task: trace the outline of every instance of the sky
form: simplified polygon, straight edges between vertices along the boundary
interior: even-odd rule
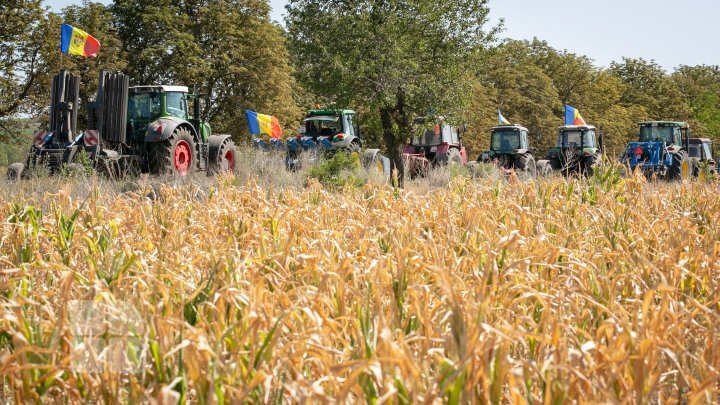
[[[720,38],[720,24],[716,23],[720,15],[720,1],[710,0],[489,0],[491,24],[497,24],[500,18],[505,19],[505,30],[500,36],[516,39],[531,39],[535,37],[546,41],[555,48],[591,57],[599,66],[608,67],[612,61],[620,61],[625,57],[652,59],[669,71],[680,65],[720,65],[720,54],[714,46]],[[286,0],[270,0],[273,10],[272,19],[282,23]],[[67,5],[81,2],[80,0],[46,0],[46,4],[56,11]],[[101,0],[104,4],[110,0]]]

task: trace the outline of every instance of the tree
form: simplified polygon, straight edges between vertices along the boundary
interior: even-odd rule
[[[242,113],[246,108],[277,116],[285,126],[296,126],[301,114],[293,99],[295,85],[281,29],[270,21],[268,1],[262,0],[190,0],[176,1],[162,0],[150,3],[142,0],[116,0],[112,8],[120,35],[129,58],[127,70],[134,84],[182,84],[207,97],[202,113],[219,131],[246,132],[247,124]]]
[[[414,116],[426,114],[431,111],[447,114],[459,111],[468,100],[469,83],[457,80],[473,67],[479,53],[493,40],[496,29],[484,31],[488,16],[487,0],[384,0],[333,1],[291,0],[287,8],[286,23],[290,40],[290,48],[298,74],[299,81],[316,93],[325,95],[339,105],[361,108],[378,117],[384,142],[395,168],[402,174],[402,162],[399,149],[400,143],[408,137]]]
[[[77,73],[81,76],[80,98],[86,102],[94,99],[97,92],[98,78],[100,71],[104,70],[113,71],[122,71],[127,65],[126,56],[122,49],[122,43],[118,36],[118,31],[113,25],[113,16],[108,6],[98,3],[84,0],[82,5],[72,5],[63,9],[63,22],[79,28],[87,32],[100,42],[101,48],[96,58],[86,58],[64,54],[62,68]],[[58,71],[57,49],[52,49],[52,55],[48,55]],[[57,42],[60,37],[60,23],[53,30],[57,35]]]
[[[691,126],[696,136],[712,138],[716,142],[720,142],[720,66],[681,66],[673,73],[672,78],[689,104],[692,114]]]
[[[27,101],[36,87],[36,82],[41,73],[42,60],[40,52],[45,39],[43,28],[45,20],[44,12],[41,0],[10,0],[0,3],[0,20],[4,23],[0,32],[0,131],[5,134],[4,139],[13,136],[13,131],[4,123],[7,119],[19,114],[28,113],[30,109]]]
[[[624,58],[622,63],[613,62],[609,70],[614,75],[620,79],[624,86],[620,101],[625,107],[636,106],[641,106],[645,108],[650,116],[654,119],[681,120],[690,118],[691,112],[678,87],[658,64],[653,61],[648,62],[641,58],[637,59]]]
[[[488,138],[489,126],[497,125],[497,108],[501,109],[503,113],[511,122],[520,124],[528,128],[530,141],[534,148],[546,148],[554,144],[556,128],[562,123],[560,116],[562,109],[557,90],[549,76],[535,63],[529,43],[525,41],[506,41],[491,54],[477,69],[480,82],[486,89],[473,92],[475,98],[474,109],[482,112],[483,117],[476,117],[485,125],[483,138]],[[489,108],[482,108],[483,99],[490,101]],[[476,123],[471,123],[470,128],[477,128]]]

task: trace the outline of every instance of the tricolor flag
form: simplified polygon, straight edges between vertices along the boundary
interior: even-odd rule
[[[565,125],[587,125],[577,109],[568,105],[565,105]]]
[[[97,39],[93,37],[84,31],[67,24],[62,23],[61,32],[61,52],[63,53],[93,58],[96,57],[101,46]]]
[[[253,135],[267,134],[274,139],[280,139],[282,136],[282,130],[278,120],[276,117],[246,110],[246,114],[249,126],[250,132]]]
[[[511,124],[502,114],[499,108],[498,110],[498,121],[500,125],[511,125]]]

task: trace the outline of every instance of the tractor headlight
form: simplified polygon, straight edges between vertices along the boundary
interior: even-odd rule
[[[433,153],[437,152],[437,146],[433,146],[430,148],[430,152]]]

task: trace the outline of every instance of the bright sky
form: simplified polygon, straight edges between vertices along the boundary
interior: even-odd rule
[[[591,57],[599,66],[609,66],[611,61],[627,57],[653,59],[669,70],[682,64],[693,65],[705,64],[720,65],[720,53],[715,51],[715,43],[720,37],[720,24],[716,23],[720,15],[720,2],[713,0],[598,0],[489,0],[493,23],[504,17],[506,30],[501,36],[517,39],[531,39],[536,36],[556,48]],[[272,19],[281,22],[287,0],[270,0],[273,10]],[[47,5],[56,10],[81,0],[46,0]]]

